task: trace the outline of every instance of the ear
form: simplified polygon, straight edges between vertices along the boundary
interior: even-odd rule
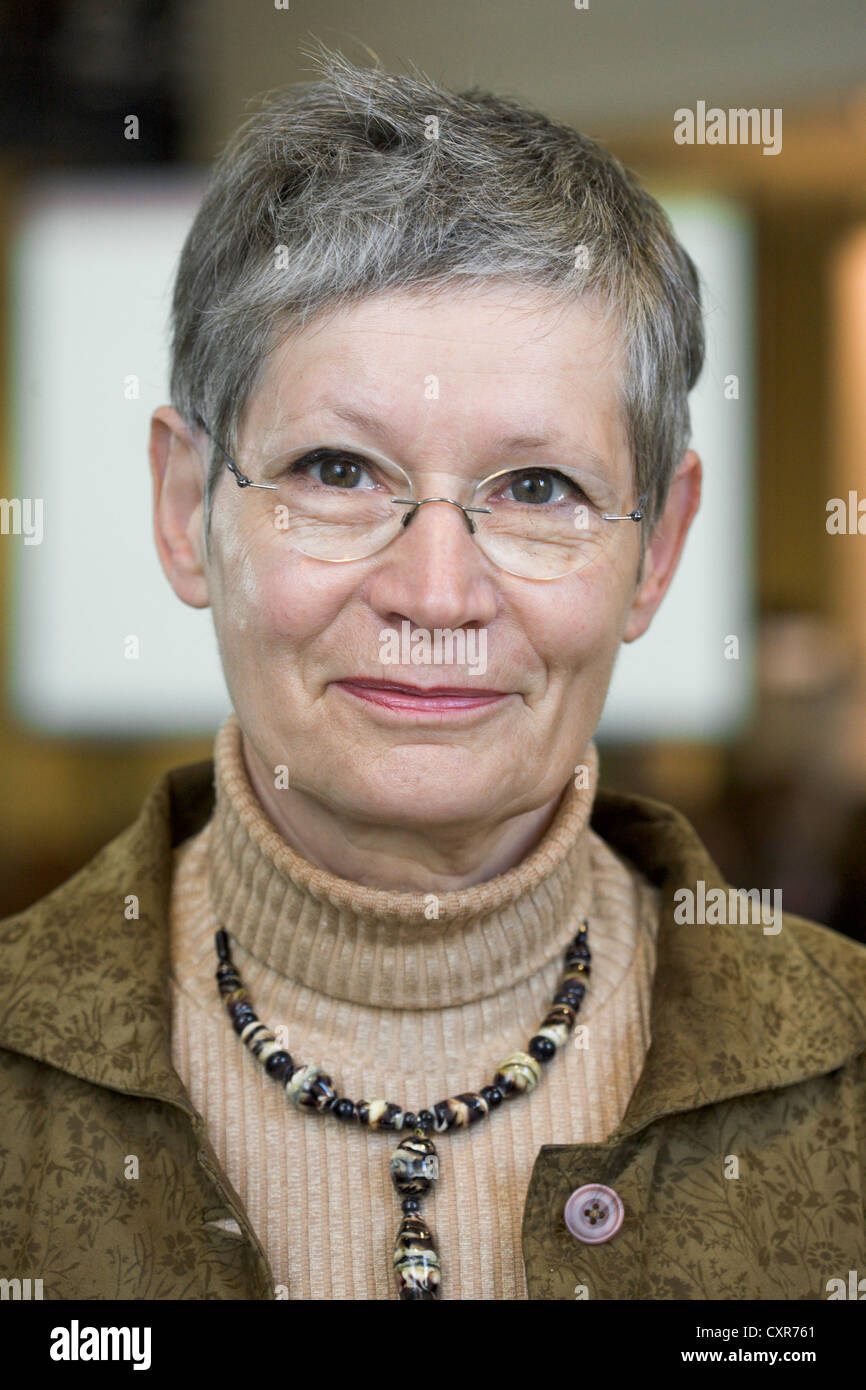
[[[629,612],[622,640],[627,643],[634,641],[646,631],[673,577],[691,523],[700,503],[702,475],[702,467],[698,454],[687,450],[674,477],[662,515],[647,546],[636,594]]]
[[[203,529],[204,470],[206,465],[184,420],[172,406],[161,406],[152,414],[149,453],[153,484],[153,512],[155,541],[164,572],[178,597],[193,608],[209,607],[209,599]]]

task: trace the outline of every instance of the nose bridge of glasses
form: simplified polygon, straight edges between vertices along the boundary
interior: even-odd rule
[[[392,503],[396,506],[403,506],[407,509],[401,523],[404,528],[410,524],[421,507],[429,503],[439,502],[448,504],[461,512],[470,534],[475,534],[475,524],[469,512],[489,512],[489,508],[467,505],[452,497],[431,495],[417,499],[409,498],[392,499]]]

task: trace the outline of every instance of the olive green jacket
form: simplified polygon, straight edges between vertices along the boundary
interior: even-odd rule
[[[661,889],[658,960],[652,995],[652,1046],[622,1122],[604,1144],[542,1145],[536,1156],[525,1204],[521,1239],[530,1299],[823,1299],[854,1271],[866,1277],[866,948],[814,923],[787,914],[775,936],[758,925],[679,925],[673,893],[686,885],[727,886],[692,828],[677,811],[655,800],[598,790],[591,824],[610,845],[636,863]],[[213,806],[213,764],[209,761],[168,772],[150,792],[137,819],[73,878],[29,909],[0,923],[0,1279],[41,1280],[44,1299],[274,1299],[276,1285],[259,1240],[171,1061],[168,916],[172,848],[204,825]],[[574,1189],[597,1181],[617,1190],[626,1208],[621,1230],[605,1244],[585,1245],[568,1232],[562,1212]],[[129,917],[129,894],[138,897],[139,917]]]

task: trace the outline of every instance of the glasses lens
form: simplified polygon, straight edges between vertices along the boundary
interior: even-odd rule
[[[471,513],[478,545],[496,566],[521,578],[554,579],[582,569],[603,554],[615,541],[617,523],[605,520],[605,514],[622,515],[621,500],[609,482],[587,471],[532,466],[498,472],[476,486],[470,505],[486,509]],[[394,500],[414,498],[412,480],[396,463],[366,450],[362,455],[345,446],[317,446],[276,456],[254,471],[255,480],[273,487],[274,523],[293,548],[313,558],[339,562],[366,558],[380,551],[399,534],[408,509]]]
[[[621,514],[617,495],[607,481],[585,472],[534,467],[500,472],[479,485],[472,504],[488,507],[490,512],[474,514],[478,543],[491,560],[506,571],[522,577],[554,579],[576,571],[595,561],[614,542],[617,523],[604,520],[604,513]]]
[[[395,497],[411,497],[411,483],[407,475],[392,462],[359,455],[348,449],[328,446],[273,459],[258,472],[262,482],[277,486],[272,496],[276,504],[275,524],[292,546],[310,557],[333,561],[346,561],[364,558],[377,552],[398,534],[406,509],[393,503]]]

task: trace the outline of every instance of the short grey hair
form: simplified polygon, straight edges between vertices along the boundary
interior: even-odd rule
[[[615,321],[624,353],[623,407],[637,496],[648,493],[641,551],[659,516],[690,435],[688,396],[703,366],[704,340],[698,272],[659,204],[620,162],[593,140],[529,107],[479,89],[454,94],[419,74],[409,77],[357,66],[319,45],[316,81],[267,92],[218,157],[180,257],[173,296],[170,397],[191,430],[203,418],[214,438],[234,455],[246,405],[274,348],[317,315],[381,292],[473,288],[494,280],[524,283],[567,303],[591,295]],[[226,464],[219,449],[211,445],[203,502],[209,536],[212,493]]]

